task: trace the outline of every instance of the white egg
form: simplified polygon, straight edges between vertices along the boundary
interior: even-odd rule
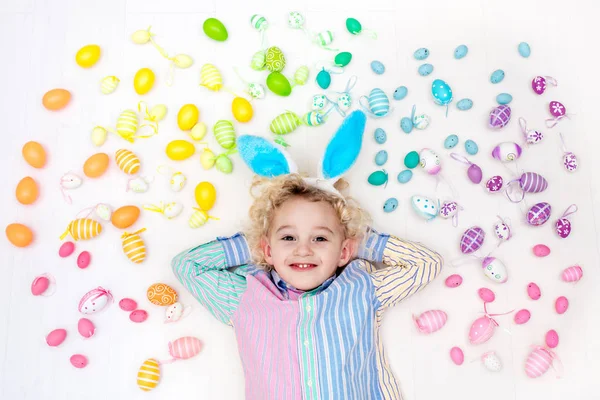
[[[494,282],[499,283],[503,283],[507,281],[508,275],[506,267],[501,261],[493,257],[485,257],[482,263],[483,273],[484,271],[485,276]]]
[[[179,203],[175,202],[172,202],[165,205],[164,211],[164,215],[169,219],[175,218],[176,217],[182,213],[183,207],[184,206]]]
[[[187,179],[183,173],[179,172],[177,172],[172,175],[170,182],[170,186],[173,191],[178,192],[182,190],[185,185],[187,181]]]
[[[98,296],[91,296],[84,302],[80,306],[80,312],[83,314],[92,314],[101,311],[108,303],[108,296],[104,295]]]
[[[128,192],[130,190],[136,193],[144,193],[149,190],[149,186],[147,178],[139,177],[138,178],[132,179],[128,182],[127,188]]]
[[[105,204],[98,204],[95,209],[95,213],[97,214],[99,218],[103,219],[105,221],[110,221],[111,219],[112,212],[109,206]]]
[[[82,180],[78,175],[71,173],[67,173],[61,177],[61,181],[60,182],[61,186],[65,189],[73,189],[77,188],[81,186],[83,181]]]
[[[423,114],[419,116],[415,116],[413,119],[413,124],[415,128],[419,130],[423,130],[427,128],[429,126],[430,122],[430,117],[427,115]]]
[[[164,323],[169,323],[176,322],[182,318],[186,317],[191,312],[191,306],[184,307],[180,302],[176,302],[167,308],[165,315]]]
[[[420,152],[419,157],[420,165],[427,173],[431,175],[435,175],[440,172],[441,168],[441,161],[439,156],[434,152],[431,149],[425,148]]]
[[[509,239],[511,235],[510,230],[510,228],[504,223],[499,223],[494,226],[494,231],[497,237],[501,240],[505,241]]]
[[[485,368],[493,372],[498,372],[502,370],[502,363],[500,359],[495,353],[496,352],[489,352],[482,355],[482,362]]]
[[[421,217],[427,220],[432,220],[437,216],[438,212],[438,208],[437,203],[430,199],[426,197],[422,196],[412,196],[411,201],[412,206],[416,213]]]

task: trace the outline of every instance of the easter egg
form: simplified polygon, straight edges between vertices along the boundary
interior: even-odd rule
[[[402,130],[406,133],[410,133],[412,131],[413,127],[413,123],[410,117],[403,117],[400,122],[400,126]]]
[[[457,102],[457,108],[462,111],[470,110],[471,109],[473,105],[473,101],[471,99],[465,98],[466,99],[461,99],[461,100]]]
[[[267,49],[266,54],[266,68],[271,72],[281,72],[284,68],[286,64],[286,59],[281,49],[275,46],[272,46]]]
[[[213,207],[216,200],[216,190],[214,186],[209,182],[204,181],[198,184],[195,189],[195,198],[196,202],[200,208],[205,211],[209,211]]]
[[[375,141],[379,144],[383,144],[385,143],[387,139],[387,135],[385,131],[381,128],[377,128],[374,132],[374,137]]]
[[[118,86],[120,82],[119,78],[115,76],[107,76],[101,80],[101,92],[104,94],[109,94],[115,91]]]
[[[148,317],[148,315],[147,311],[143,310],[135,310],[130,313],[129,317],[132,322],[140,323],[145,321]]]
[[[488,126],[493,129],[500,129],[507,125],[510,120],[511,116],[511,108],[507,105],[500,105],[492,110],[489,115],[489,121]]]
[[[157,387],[160,380],[160,363],[155,359],[151,358],[144,361],[139,370],[137,376],[137,384],[139,388],[143,391],[147,392]]]
[[[419,65],[418,71],[419,75],[423,76],[427,76],[431,74],[433,71],[433,65],[427,63],[420,66]]]
[[[289,96],[291,93],[291,86],[288,79],[284,75],[279,72],[271,72],[267,77],[266,83],[268,88],[274,93],[281,96]]]
[[[202,140],[206,134],[207,130],[207,125],[203,122],[198,122],[198,123],[194,125],[190,132],[190,135],[193,140],[198,141]]]
[[[85,68],[89,68],[96,64],[99,59],[101,55],[101,48],[97,45],[93,44],[91,45],[87,45],[78,50],[75,57],[76,62],[80,67]]]
[[[399,101],[400,100],[404,99],[407,95],[408,93],[408,89],[404,86],[400,86],[394,91],[393,96],[394,99]]]
[[[453,347],[450,351],[450,357],[453,362],[457,365],[462,365],[464,361],[464,354],[462,350],[458,347]]]
[[[109,291],[100,287],[91,290],[84,295],[80,301],[78,307],[78,311],[85,315],[87,315],[99,312],[105,308],[109,303],[109,301],[112,301],[112,295]]]
[[[490,82],[494,84],[500,83],[504,78],[505,76],[504,70],[498,69],[491,74],[490,78]]]
[[[383,150],[381,150],[376,154],[374,162],[379,166],[380,166],[384,165],[387,161],[388,157],[387,151]]]
[[[232,172],[233,166],[231,159],[225,154],[220,154],[215,160],[215,166],[218,171],[222,172],[227,174]]]
[[[91,256],[89,252],[87,251],[83,251],[78,255],[77,260],[77,265],[80,269],[84,269],[88,267],[91,261]]]
[[[236,120],[243,123],[251,120],[253,115],[253,109],[249,101],[244,98],[240,97],[235,97],[232,103],[232,112]]]
[[[63,258],[70,256],[74,251],[75,250],[75,246],[73,242],[69,241],[67,241],[60,246],[59,251],[59,256]]]
[[[447,137],[444,142],[444,147],[447,149],[451,149],[455,147],[458,143],[458,136],[454,134],[452,134]]]
[[[353,18],[347,18],[346,21],[346,27],[349,32],[354,35],[355,35],[359,34],[362,30],[362,26],[360,22],[357,19]]]
[[[561,275],[561,279],[566,282],[576,282],[580,280],[583,276],[583,271],[581,266],[575,265],[577,266],[572,266],[567,268],[563,271]]]
[[[180,161],[184,160],[192,156],[195,152],[195,146],[191,143],[185,140],[173,140],[167,145],[166,150],[166,154],[171,160]]]
[[[414,58],[419,61],[427,59],[430,53],[428,49],[426,48],[418,48],[413,54]]]
[[[207,170],[213,167],[215,163],[216,159],[216,158],[214,154],[209,148],[205,148],[202,152],[200,156],[200,162],[202,167],[206,170]]]
[[[119,306],[123,311],[127,311],[130,312],[136,309],[137,307],[137,303],[135,300],[128,298],[124,298],[119,301]]]
[[[43,168],[46,164],[46,152],[41,144],[37,142],[33,141],[29,141],[23,146],[22,151],[22,155],[26,162],[31,166],[35,168]]]
[[[37,182],[33,178],[29,177],[24,177],[18,184],[16,188],[16,197],[18,201],[22,204],[27,205],[33,204],[37,199],[39,194]]]
[[[474,226],[467,229],[463,234],[460,241],[460,249],[463,254],[469,254],[474,252],[478,250],[482,245],[484,241],[485,237],[485,233],[479,226]]]
[[[532,206],[528,211],[526,217],[528,223],[533,226],[540,226],[547,222],[550,217],[551,213],[551,205],[545,202],[541,202]]]
[[[430,334],[439,330],[444,326],[447,320],[447,315],[444,311],[438,310],[430,310],[423,313],[419,316],[413,315],[413,320],[416,326],[420,333],[426,334]]]
[[[58,89],[53,89],[45,93],[42,99],[42,103],[45,108],[51,111],[57,111],[67,106],[71,99],[71,94],[67,89],[56,88]]]
[[[384,212],[388,213],[394,211],[398,206],[398,200],[395,198],[390,198],[385,201],[383,208]]]
[[[516,313],[514,317],[514,321],[515,323],[520,325],[525,323],[529,321],[531,317],[531,314],[529,310],[525,309],[521,309]]]
[[[491,153],[492,157],[502,162],[508,162],[517,160],[521,156],[522,152],[522,148],[516,143],[512,142],[502,142],[495,147]]]
[[[569,302],[567,298],[563,296],[556,298],[555,305],[555,309],[558,314],[564,314],[567,310],[569,306]]]
[[[182,190],[185,185],[187,181],[187,179],[183,173],[179,172],[175,172],[171,177],[169,184],[171,188],[174,192],[178,192]]]
[[[97,178],[103,175],[106,171],[108,167],[109,163],[109,156],[105,153],[98,153],[89,157],[85,162],[83,168],[84,173],[87,177],[92,178]]]
[[[549,104],[549,110],[550,114],[554,117],[558,117],[562,116],[566,114],[566,107],[561,103],[557,101],[551,101]]]
[[[493,193],[497,192],[502,189],[503,185],[503,178],[500,176],[492,176],[486,183],[486,190],[491,193]]]
[[[505,283],[508,278],[508,274],[506,266],[498,259],[491,257],[484,257],[482,264],[483,271],[486,277],[494,282],[499,283]]]
[[[551,251],[549,247],[545,245],[542,244],[538,244],[534,246],[532,250],[535,256],[540,257],[545,257],[549,255]]]
[[[147,68],[140,68],[136,73],[134,77],[133,85],[135,90],[138,95],[143,95],[149,92],[153,87],[155,80],[155,74],[151,69]]]
[[[405,156],[404,160],[404,164],[407,168],[411,169],[416,167],[419,163],[420,158],[418,153],[415,151],[411,151]]]
[[[331,77],[328,71],[327,72],[324,68],[317,74],[316,78],[316,82],[322,89],[326,89],[330,86],[331,82]]]
[[[89,338],[93,336],[95,332],[95,327],[93,323],[89,319],[85,318],[81,318],[78,322],[78,333],[85,338]]]
[[[495,299],[495,295],[493,291],[487,288],[483,287],[478,290],[478,294],[481,299],[485,302],[490,303],[488,302],[493,302]]]
[[[379,61],[376,60],[371,62],[371,68],[373,72],[379,75],[383,74],[385,72],[385,68],[384,64]]]
[[[501,371],[502,367],[502,364],[500,359],[496,354],[495,352],[488,352],[483,354],[481,359],[483,364],[486,369],[492,372],[497,372]]]
[[[115,160],[120,170],[129,175],[134,175],[139,171],[141,164],[139,158],[132,152],[126,149],[118,149],[115,154]]]
[[[464,58],[467,54],[468,52],[468,48],[465,44],[457,46],[457,47],[454,52],[454,58],[456,59],[460,59]]]
[[[383,171],[374,171],[376,172],[371,173],[368,178],[368,183],[375,186],[379,186],[385,184],[388,180],[388,176],[387,172]]]
[[[436,202],[426,197],[420,196],[411,196],[411,204],[413,209],[417,214],[419,216],[427,220],[431,220],[435,218],[438,214],[438,210]]]
[[[210,38],[216,41],[225,41],[228,37],[228,32],[227,30],[221,21],[215,18],[209,18],[204,21],[203,26],[203,30],[206,35]]]
[[[425,129],[429,126],[430,122],[430,117],[427,115],[423,114],[414,117],[412,122],[413,122],[414,129],[415,128],[421,130]]]
[[[153,304],[160,306],[168,306],[173,304],[177,301],[178,297],[177,293],[174,289],[167,285],[162,283],[155,283],[150,286],[147,290],[146,294],[149,301]]]
[[[565,169],[569,172],[573,172],[577,170],[578,168],[578,161],[577,157],[574,153],[568,152],[564,154],[563,159],[563,165]]]
[[[559,342],[559,337],[556,331],[554,330],[550,330],[546,333],[545,337],[545,341],[546,345],[550,348],[554,348],[558,346]]]
[[[511,95],[507,93],[501,93],[496,96],[496,100],[498,104],[503,105],[509,104],[512,100],[512,95]]]
[[[453,274],[448,277],[445,281],[445,285],[450,288],[454,288],[459,286],[463,283],[463,278],[459,275],[457,274]]]
[[[136,206],[132,205],[127,205],[129,206],[124,206],[117,209],[113,212],[111,218],[111,222],[116,228],[120,229],[124,229],[129,227],[135,223],[139,217],[140,213],[140,209]]]
[[[444,81],[439,79],[435,79],[432,84],[431,91],[432,95],[434,98],[434,102],[439,105],[445,105],[451,102],[453,98],[452,90],[448,84]]]
[[[478,145],[473,141],[469,139],[465,143],[465,150],[468,154],[472,155],[476,155],[478,152]]]
[[[105,142],[107,138],[108,133],[106,129],[100,126],[97,126],[93,128],[91,135],[91,139],[93,144],[98,147],[103,145]]]
[[[430,149],[424,148],[419,155],[419,164],[429,175],[434,175],[438,174],[441,170],[441,161],[438,155]]]
[[[402,170],[398,175],[397,179],[399,183],[403,183],[403,184],[408,182],[412,179],[413,173],[411,170]]]
[[[351,62],[352,58],[352,54],[348,52],[341,52],[335,56],[334,61],[335,65],[339,67],[343,67],[347,65]]]
[[[525,42],[521,42],[518,46],[518,51],[521,56],[525,58],[527,58],[530,56],[531,52],[531,50],[529,44]]]
[[[378,88],[373,88],[368,96],[368,100],[369,108],[375,116],[382,117],[386,115],[389,111],[389,100],[387,96],[384,91]]]
[[[64,329],[56,329],[52,331],[46,336],[46,342],[49,346],[54,347],[60,346],[63,343],[67,336],[67,331]]]
[[[177,122],[178,126],[181,130],[186,131],[190,130],[197,124],[199,117],[199,111],[197,107],[193,104],[187,104],[182,106],[179,111],[177,117]]]
[[[53,283],[48,275],[44,274],[44,275],[35,277],[31,285],[31,292],[34,296],[38,296],[42,295],[47,292],[51,285]]]
[[[533,300],[537,300],[540,299],[541,295],[541,291],[538,285],[532,282],[528,284],[527,289],[527,293],[529,297]]]

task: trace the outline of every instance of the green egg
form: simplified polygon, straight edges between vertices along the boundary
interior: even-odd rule
[[[419,154],[415,151],[411,151],[406,155],[404,160],[404,164],[406,167],[411,169],[416,167],[419,163],[420,159]]]
[[[288,79],[284,75],[279,72],[271,72],[268,76],[266,82],[269,89],[274,93],[281,96],[290,96],[292,89]]]
[[[224,41],[228,38],[228,34],[227,30],[221,21],[215,18],[208,18],[203,24],[203,30],[206,35],[212,39],[218,41]]]
[[[225,154],[221,154],[216,158],[215,163],[216,169],[220,171],[221,172],[228,174],[232,172],[233,167],[231,159],[226,155]]]
[[[368,178],[368,181],[371,185],[378,186],[385,184],[388,180],[388,176],[387,171],[386,173],[384,169],[380,171],[376,171],[370,174]]]
[[[322,89],[326,89],[330,86],[331,82],[331,77],[329,73],[323,68],[318,74],[316,78],[317,83]]]
[[[354,35],[359,34],[362,30],[362,26],[359,21],[354,18],[347,18],[346,23],[346,27],[349,32]]]
[[[349,64],[352,59],[352,54],[349,52],[341,52],[335,56],[334,61],[337,67],[343,67]]]

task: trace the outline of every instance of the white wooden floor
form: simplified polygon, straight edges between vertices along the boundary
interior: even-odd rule
[[[317,63],[337,54],[312,45],[305,34],[287,27],[286,12],[298,9],[306,18],[306,29],[335,31],[334,46],[355,54],[344,75],[333,75],[332,90],[342,90],[351,74],[358,75],[353,106],[375,86],[389,93],[402,84],[410,91],[386,119],[369,119],[361,157],[349,176],[352,193],[372,212],[377,229],[426,243],[442,253],[447,261],[443,275],[427,290],[389,311],[383,328],[386,348],[407,400],[451,398],[464,400],[599,399],[600,322],[598,232],[600,199],[597,49],[599,5],[591,0],[569,2],[545,1],[430,0],[426,2],[309,0],[288,5],[284,2],[213,0],[108,0],[89,2],[70,0],[1,0],[0,5],[0,116],[1,226],[17,221],[30,225],[37,236],[31,248],[16,249],[3,239],[0,243],[0,399],[242,399],[243,377],[232,330],[218,323],[183,290],[170,271],[170,259],[182,249],[238,230],[250,203],[247,189],[251,175],[236,154],[231,176],[200,169],[197,157],[177,164],[163,154],[168,141],[186,136],[176,127],[176,112],[184,103],[196,103],[208,127],[220,119],[231,119],[231,94],[210,92],[198,86],[200,66],[212,62],[222,71],[227,87],[242,88],[232,68],[236,66],[246,79],[264,81],[266,74],[249,69],[250,56],[259,49],[260,37],[249,25],[250,15],[261,12],[269,21],[268,42],[282,48],[288,60],[287,76],[304,63],[311,68],[311,82],[283,100],[268,92],[266,99],[254,102],[255,116],[247,125],[236,124],[237,132],[269,135],[269,121],[284,110],[307,113],[312,94],[322,93],[314,81]],[[143,160],[143,174],[156,176],[149,192],[142,194],[125,193],[126,178],[113,164],[106,175],[72,192],[73,205],[64,203],[57,183],[68,170],[81,174],[85,159],[97,151],[89,139],[95,125],[114,126],[118,114],[142,100],[132,89],[132,77],[140,67],[151,67],[157,74],[156,87],[143,99],[151,105],[165,103],[170,109],[157,137],[130,145],[113,135],[100,150],[112,154],[122,146],[134,150]],[[524,209],[467,182],[464,165],[452,160],[442,141],[453,132],[461,138],[457,151],[464,154],[463,143],[470,138],[477,142],[481,152],[470,159],[482,167],[485,178],[508,171],[490,156],[491,149],[501,141],[521,141],[517,120],[520,115],[547,135],[544,143],[525,149],[518,167],[545,175],[550,185],[545,193],[527,196],[528,205],[547,200],[553,207],[552,221],[536,229],[524,224]],[[77,243],[76,254],[66,259],[58,258],[59,235],[80,210],[101,202],[115,207],[177,200],[185,205],[184,213],[172,222],[146,211],[133,228],[144,228],[149,254],[144,265],[132,265],[121,252],[120,233],[108,223],[99,239]],[[410,195],[436,196],[434,179],[418,169],[412,181],[403,187],[396,180],[406,152],[431,147],[442,156],[444,176],[457,188],[462,206],[458,229],[440,218],[426,224],[409,209]],[[509,267],[510,278],[503,286],[486,281],[475,262],[453,270],[449,262],[459,256],[458,243],[462,231],[475,223],[487,230],[485,252],[495,250],[492,229],[497,214],[512,219],[515,237],[493,253]],[[193,359],[163,366],[160,387],[145,394],[136,387],[136,371],[147,357],[168,358],[167,343],[187,334],[203,339],[206,349]],[[516,326],[511,315],[497,317],[501,327],[487,344],[470,346],[467,339],[468,328],[483,308],[475,292],[481,286],[491,287],[498,295],[489,312],[498,313],[527,307],[534,315],[528,324]],[[334,112],[325,126],[312,129],[302,127],[289,136],[290,151],[301,167],[311,172],[341,119]],[[531,345],[541,344],[549,328],[560,333],[558,352],[565,368],[561,380],[551,371],[536,381],[526,377],[523,366]],[[77,305],[83,294],[99,285],[111,290],[117,302],[104,312],[91,317],[98,329],[94,337],[85,341],[77,334]],[[145,289],[155,281],[170,284],[178,291],[183,302],[195,306],[191,316],[175,324],[163,324],[164,310],[145,300]],[[219,197],[212,214],[221,219],[194,231],[187,227],[195,185],[204,179],[215,183]],[[190,69],[176,71],[174,86],[165,86],[168,64],[150,45],[135,46],[129,35],[151,25],[157,41],[171,54],[188,53],[196,61]],[[447,119],[444,108],[434,105],[429,90],[433,78],[445,79],[453,88],[456,99],[473,98],[474,109],[460,113],[452,103]],[[489,131],[484,122],[500,91],[513,94],[513,121],[501,132]],[[410,316],[430,309],[443,309],[450,315],[446,327],[430,336],[418,335]],[[49,164],[41,171],[27,166],[19,152],[27,140],[39,140],[49,151]],[[13,197],[17,181],[29,174],[41,184],[40,200],[30,207],[21,206]],[[62,86],[74,93],[70,107],[56,114],[40,106],[44,92]],[[379,149],[388,150],[390,181],[386,188],[369,186],[367,176],[377,168],[372,159]],[[401,117],[410,115],[412,105],[433,118],[429,129],[405,135],[398,127]],[[560,241],[550,225],[572,202],[578,205],[572,237]],[[88,43],[102,45],[101,61],[91,70],[80,69],[73,60],[77,50]],[[164,163],[185,172],[189,184],[177,195],[169,191],[165,177],[154,173]],[[549,100],[561,100],[574,116],[550,130],[543,126]],[[56,276],[57,292],[49,298],[32,297],[29,287],[34,277],[46,272]],[[216,15],[230,30],[227,43],[213,43],[201,31],[203,20]],[[145,323],[134,325],[116,303],[123,297],[132,297],[151,315]],[[565,135],[568,147],[579,156],[581,167],[574,175],[562,170],[559,131]],[[420,78],[412,52],[419,47],[430,48],[434,74]],[[502,359],[504,370],[495,374],[470,361],[493,349]],[[378,33],[378,40],[348,34],[343,23],[350,15]],[[575,263],[584,267],[585,276],[577,286],[559,281],[559,271]],[[537,97],[528,84],[536,75],[554,76],[560,84]],[[49,348],[44,340],[46,333],[61,327],[68,330],[67,341],[59,348]],[[113,95],[99,94],[99,79],[116,74],[122,83]],[[463,348],[468,362],[457,368],[447,354],[454,344]],[[77,269],[74,258],[81,250],[90,250],[93,260],[88,270]],[[553,252],[545,259],[534,258],[530,248],[539,242],[549,245]],[[542,298],[535,303],[526,296],[526,285],[533,280],[542,288]],[[571,306],[564,316],[554,313],[554,298],[567,295]],[[461,288],[447,289],[443,279],[458,271],[465,278]],[[72,368],[69,357],[79,352],[90,358],[87,369]],[[395,195],[401,207],[389,216],[382,211],[383,201]],[[463,42],[469,46],[469,55],[459,62],[452,58],[454,48]],[[500,67],[506,71],[506,79],[499,85],[489,84],[489,74]],[[371,134],[379,126],[388,132],[387,144],[377,146]],[[373,75],[368,64],[377,58],[387,66],[384,76]],[[531,58],[521,59],[516,49],[520,41],[531,43]],[[449,188],[441,182],[437,195],[446,196]],[[207,135],[211,148],[217,149],[213,135]]]

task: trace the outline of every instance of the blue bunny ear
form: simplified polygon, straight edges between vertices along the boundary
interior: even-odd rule
[[[237,149],[243,160],[254,173],[261,176],[270,178],[281,175],[297,172],[297,167],[287,152],[279,145],[271,142],[262,137],[251,135],[240,135],[237,140]]]
[[[334,179],[339,177],[349,170],[356,160],[360,152],[362,144],[362,140],[366,124],[366,116],[363,111],[355,110],[345,118],[338,130],[331,139],[327,147],[322,161],[320,174],[326,179]]]

